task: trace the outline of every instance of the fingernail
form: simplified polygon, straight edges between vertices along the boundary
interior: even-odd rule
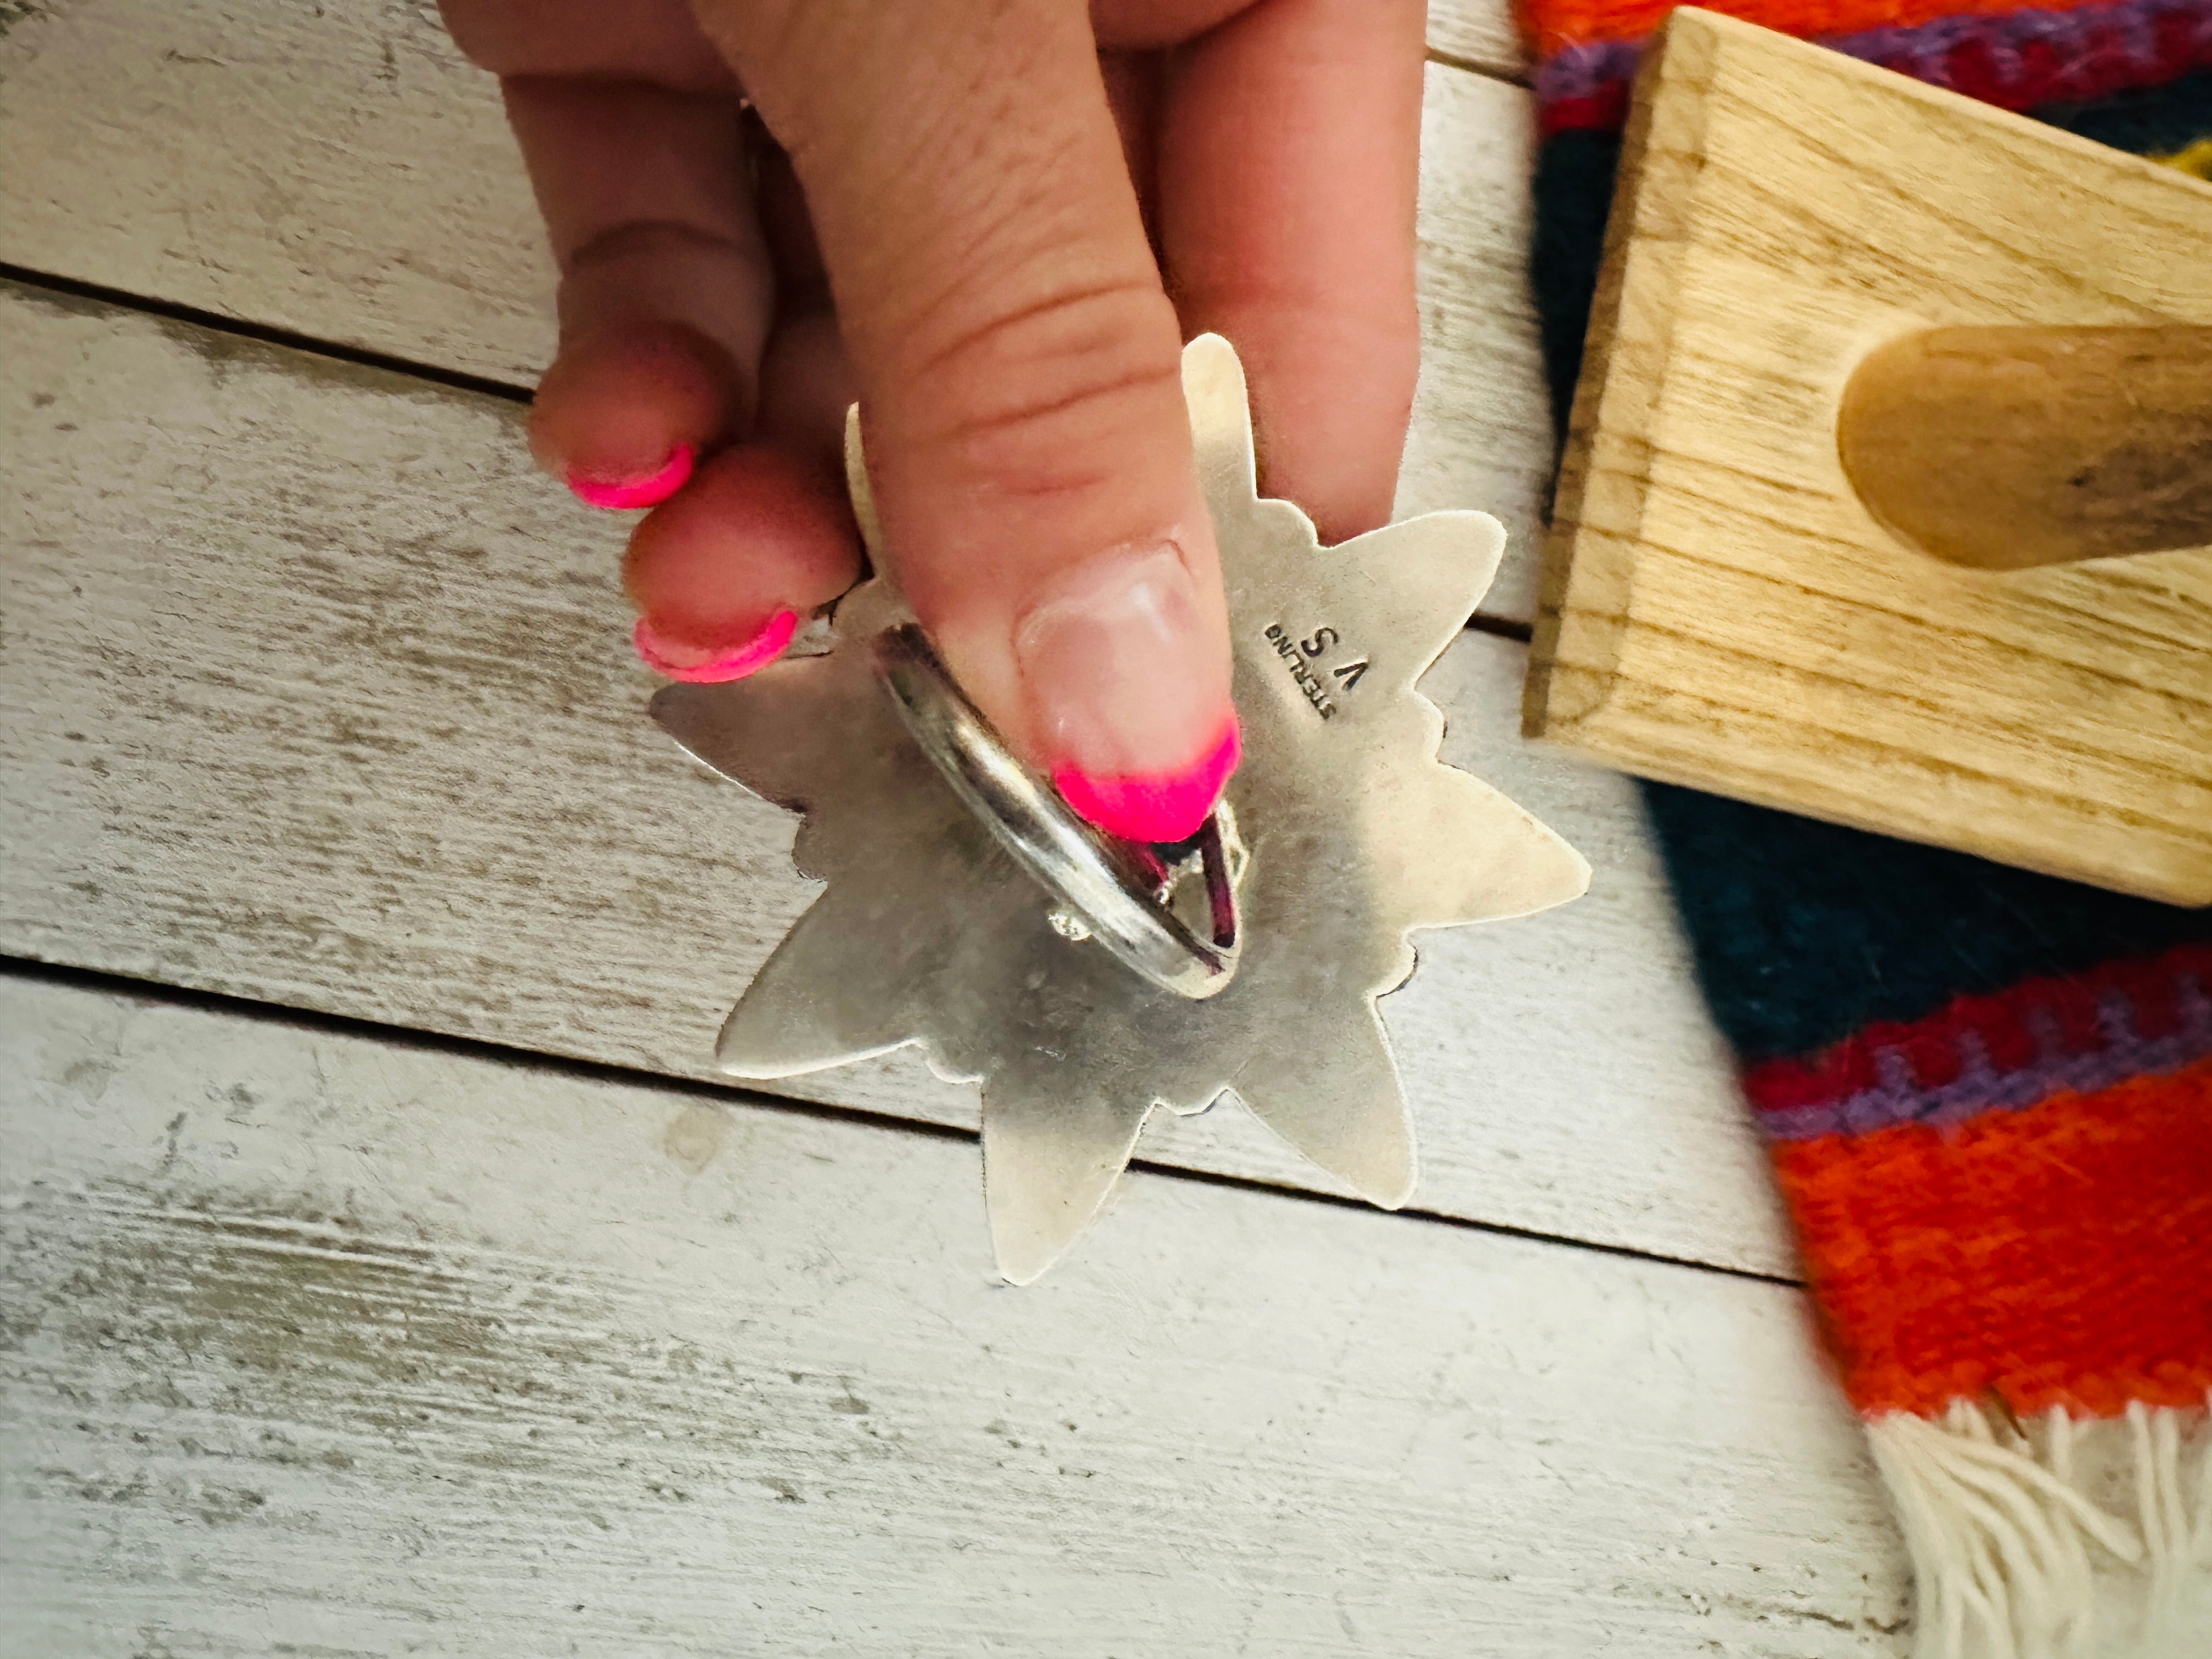
[[[1188,838],[1203,825],[1241,758],[1241,734],[1233,713],[1223,733],[1204,758],[1194,766],[1162,773],[1096,776],[1066,764],[1054,771],[1053,783],[1064,799],[1084,818],[1121,840],[1146,842],[1177,842]]]
[[[672,679],[695,684],[724,683],[745,678],[776,659],[790,643],[799,626],[797,611],[787,607],[776,612],[757,633],[734,645],[704,648],[690,646],[657,633],[647,620],[641,618],[634,629],[633,642],[638,654],[649,668]]]
[[[1076,811],[1109,833],[1137,842],[1179,841],[1195,832],[1212,808],[1240,754],[1237,720],[1228,696],[1226,665],[1207,628],[1194,582],[1176,549],[1164,545],[1103,554],[1068,572],[1028,611],[1014,632],[1014,650],[1039,739],[1047,747],[1054,784]]]
[[[629,510],[653,507],[669,498],[688,481],[693,471],[696,456],[694,445],[680,443],[657,470],[648,474],[623,477],[607,477],[571,470],[565,481],[572,492],[588,505],[607,510]]]

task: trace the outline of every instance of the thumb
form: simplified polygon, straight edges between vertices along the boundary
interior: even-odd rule
[[[899,583],[964,688],[1001,732],[1092,822],[1132,840],[1178,841],[1200,827],[1237,757],[1226,621],[1212,528],[1194,474],[1179,368],[1180,330],[1146,237],[1081,0],[697,0],[703,26],[732,60],[804,184],[860,396],[876,501]]]

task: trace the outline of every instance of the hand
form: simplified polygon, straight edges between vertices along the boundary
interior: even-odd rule
[[[624,568],[647,661],[680,678],[735,678],[776,656],[802,616],[844,591],[861,566],[838,466],[844,409],[860,402],[874,495],[902,587],[961,684],[1005,736],[1091,820],[1131,840],[1180,840],[1209,812],[1237,754],[1225,613],[1212,527],[1194,476],[1177,356],[1183,337],[1213,329],[1236,342],[1250,375],[1266,488],[1304,504],[1331,541],[1386,521],[1418,368],[1413,238],[1425,9],[1419,0],[443,0],[448,27],[474,60],[499,73],[561,271],[559,355],[538,390],[531,440],[540,461],[595,505],[653,507],[635,530]]]

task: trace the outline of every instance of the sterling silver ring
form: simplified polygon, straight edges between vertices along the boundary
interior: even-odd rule
[[[1186,999],[1205,999],[1225,988],[1236,969],[1241,939],[1237,895],[1218,816],[1211,816],[1189,848],[1201,861],[1211,939],[1200,938],[1164,902],[1172,872],[1153,850],[1114,841],[1085,822],[1019,762],[954,681],[919,625],[909,623],[886,629],[872,641],[873,668],[903,726],[956,794],[997,841],[1062,908],[1054,924],[1072,938],[1091,937],[1148,982]]]

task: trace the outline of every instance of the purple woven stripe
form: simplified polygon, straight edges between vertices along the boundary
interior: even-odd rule
[[[1817,38],[1820,45],[1939,86],[1950,87],[1948,54],[1967,41],[1979,41],[2006,79],[2019,74],[2021,50],[2033,43],[2047,43],[2061,58],[2083,58],[2094,48],[2104,53],[2116,52],[2147,75],[2171,65],[2172,55],[2160,52],[2155,27],[2158,19],[2179,17],[2189,24],[2197,62],[2212,47],[2212,0],[2124,0],[2123,3],[2060,11],[2026,10],[2008,15],[1949,17],[1912,27],[1890,27]],[[1615,40],[1568,46],[1539,66],[1534,84],[1540,104],[1592,96],[1633,77],[1644,43]]]
[[[2098,1000],[2105,1043],[2088,1053],[2066,1054],[2056,1021],[2046,1010],[2030,1010],[2026,1018],[2041,1054],[2035,1062],[2005,1073],[1994,1066],[1978,1034],[1966,1030],[1957,1038],[1963,1069],[1955,1080],[1937,1088],[1919,1086],[1906,1056],[1894,1047],[1876,1050],[1875,1066],[1881,1083],[1834,1105],[1762,1109],[1754,1115],[1764,1134],[1773,1139],[1802,1139],[1834,1133],[1861,1134],[1912,1121],[1948,1127],[1989,1109],[2025,1109],[2060,1092],[2089,1092],[2114,1086],[2136,1076],[2170,1073],[2212,1056],[2212,999],[2198,979],[2184,975],[2177,986],[2179,1029],[2163,1036],[2148,1039],[2136,1033],[2136,1008],[2124,994],[2109,991]]]
[[[1643,43],[1613,40],[1568,46],[1538,66],[1534,84],[1540,103],[1547,104],[1571,98],[1587,97],[1632,77],[1641,56]]]
[[[2155,27],[2160,19],[2180,19],[2187,24],[2195,58],[2212,42],[2212,0],[2128,0],[2127,3],[2064,11],[2028,10],[2006,15],[1944,18],[1916,27],[1890,27],[1820,39],[1821,45],[1933,84],[1949,87],[1949,52],[1972,40],[1981,42],[2002,80],[2012,81],[2022,75],[2021,50],[2033,43],[2046,44],[2061,58],[2080,59],[2096,48],[2146,72],[2170,69],[2174,58],[2160,46]]]

